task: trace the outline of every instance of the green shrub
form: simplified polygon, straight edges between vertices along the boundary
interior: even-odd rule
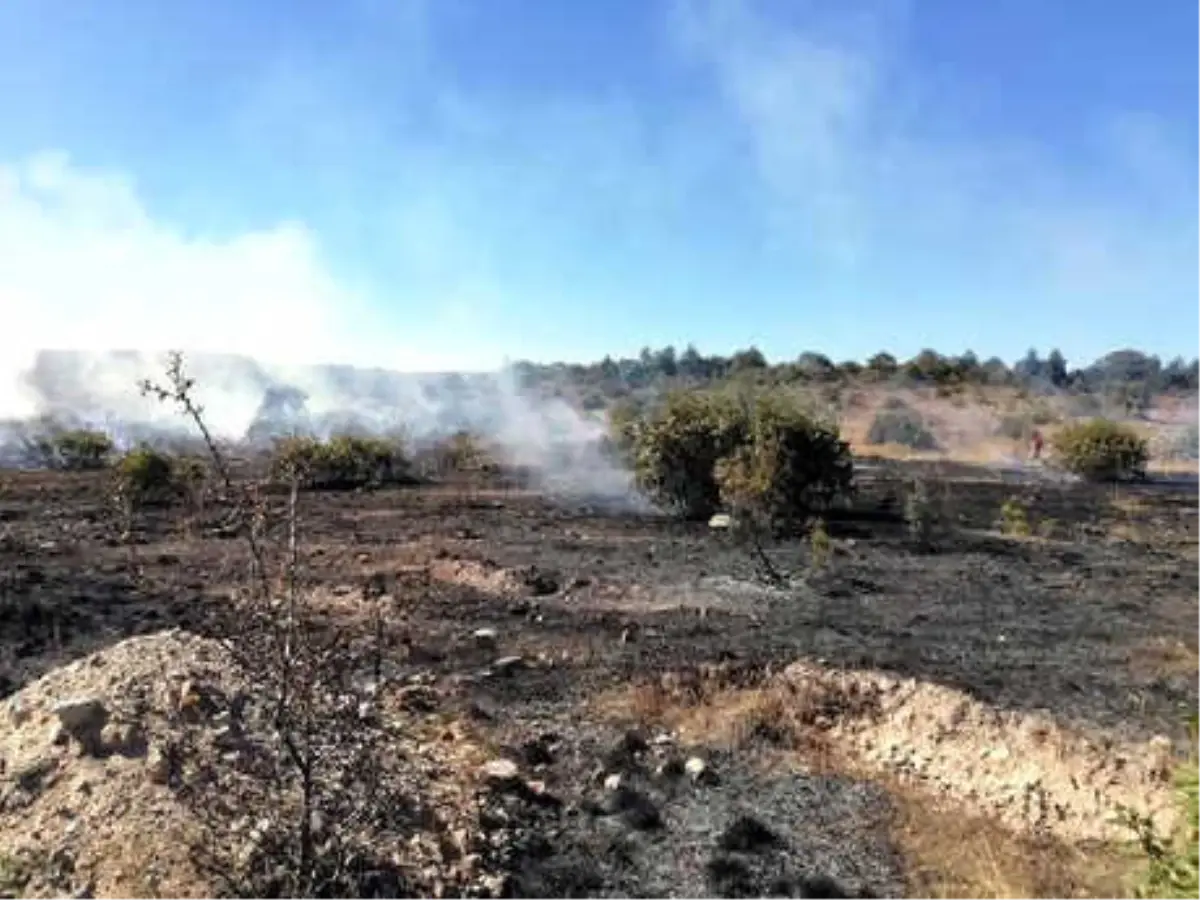
[[[87,429],[72,429],[41,436],[34,440],[34,449],[41,463],[50,468],[71,471],[93,470],[102,468],[108,463],[113,447],[113,442],[106,433]]]
[[[1134,891],[1136,897],[1196,898],[1200,889],[1200,776],[1198,772],[1196,719],[1193,715],[1190,725],[1191,751],[1189,759],[1178,766],[1174,775],[1181,819],[1173,834],[1165,837],[1158,834],[1150,819],[1128,810],[1123,811],[1125,822],[1135,834],[1146,861],[1146,866]]]
[[[646,420],[626,426],[625,439],[631,442],[638,484],[659,504],[689,518],[709,518],[723,502],[741,517],[753,517],[773,527],[793,528],[812,510],[820,510],[852,485],[852,465],[848,448],[835,429],[820,423],[783,395],[774,393],[750,394],[739,397],[726,393],[683,392],[670,395],[662,406]]]
[[[854,471],[848,445],[841,440],[836,428],[823,424],[784,397],[774,394],[763,394],[754,399],[747,410],[748,418],[742,430],[745,442],[715,464],[714,474],[720,499],[738,517],[749,517],[774,530],[796,531],[812,512],[824,510],[838,497],[850,493]]]
[[[1092,481],[1110,481],[1144,477],[1148,454],[1147,444],[1133,429],[1107,419],[1094,419],[1067,425],[1054,436],[1052,444],[1058,462],[1068,471]]]
[[[824,569],[829,563],[832,557],[832,542],[823,519],[817,519],[811,530],[809,537],[811,567],[816,570]]]
[[[634,442],[633,454],[635,474],[640,487],[660,506],[690,519],[708,518],[718,509],[721,498],[715,472],[718,462],[736,451],[746,441],[747,413],[728,395],[687,391],[670,394],[660,408],[628,432]]]
[[[1016,498],[1009,498],[1000,506],[999,529],[1002,534],[1021,537],[1029,536],[1032,532],[1026,509]]]
[[[404,479],[409,474],[407,461],[398,442],[380,439],[339,434],[324,442],[310,437],[297,436],[279,439],[275,442],[270,463],[271,476],[276,480],[289,481],[296,479],[302,487],[317,489],[351,489],[388,483]]]
[[[895,444],[918,450],[936,450],[938,445],[934,435],[928,429],[919,413],[899,400],[893,400],[886,404],[876,414],[868,431],[867,440],[868,444]]]
[[[162,452],[147,446],[140,446],[129,451],[118,460],[115,467],[118,484],[128,499],[135,504],[162,502],[185,498],[192,498],[207,476],[207,467],[201,459],[188,456],[178,456]]]

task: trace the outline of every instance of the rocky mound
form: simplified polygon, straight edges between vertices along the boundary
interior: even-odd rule
[[[194,853],[206,821],[193,799],[204,772],[235,772],[252,745],[272,739],[259,719],[245,713],[249,693],[234,661],[219,643],[173,629],[127,640],[52,672],[0,702],[0,857],[1,891],[31,896],[91,895],[114,896],[211,896],[221,890],[210,867]],[[411,780],[410,793],[451,814],[422,816],[393,854],[396,868],[406,873],[405,893],[467,892],[488,873],[473,868],[455,843],[469,840],[463,822],[472,812],[472,784],[479,760],[471,743],[440,731],[437,722],[407,721],[403,708],[422,687],[410,684],[393,693],[388,714],[402,718],[391,751],[405,760],[404,771]],[[213,793],[234,812],[221,839],[235,857],[242,846],[249,852],[273,823],[254,818],[273,814],[263,803],[248,800],[239,808],[235,781],[224,781]]]

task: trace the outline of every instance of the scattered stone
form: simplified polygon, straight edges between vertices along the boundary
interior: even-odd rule
[[[483,649],[493,649],[497,646],[498,640],[498,634],[496,630],[491,628],[480,628],[473,632],[472,637],[476,645]]]
[[[169,753],[160,744],[155,744],[150,747],[146,757],[147,774],[152,783],[166,785],[170,780],[172,765]]]
[[[31,715],[31,711],[25,703],[18,697],[14,697],[9,706],[9,716],[10,722],[13,727],[19,727],[25,723]]]
[[[101,733],[108,719],[108,711],[100,699],[93,697],[81,697],[62,701],[55,705],[53,710],[64,733],[79,743],[85,753],[94,754],[101,748]]]
[[[482,767],[481,774],[484,780],[491,786],[495,788],[510,787],[519,777],[519,767],[517,763],[509,759],[499,758],[490,761]]]
[[[354,586],[346,584],[341,584],[333,587],[331,592],[334,596],[339,597],[347,596],[354,592]]]
[[[710,784],[715,782],[715,774],[706,761],[699,757],[693,756],[688,759],[684,765],[684,772],[695,782],[703,784]]]
[[[511,655],[497,658],[492,664],[491,669],[494,674],[499,675],[509,675],[524,667],[525,661],[523,657],[519,655]]]

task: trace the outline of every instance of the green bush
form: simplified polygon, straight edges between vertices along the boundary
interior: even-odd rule
[[[684,392],[670,395],[660,409],[624,433],[632,443],[637,483],[659,504],[693,520],[710,517],[723,503],[741,516],[753,516],[775,527],[794,527],[812,510],[822,509],[839,494],[849,491],[852,480],[852,465],[848,447],[834,428],[824,426],[783,395],[767,393],[737,397],[727,393]]]
[[[49,468],[71,471],[94,470],[107,466],[113,447],[113,442],[106,433],[87,429],[72,429],[41,436],[34,440],[34,449],[41,462]]]
[[[207,476],[207,468],[202,460],[194,457],[171,455],[147,446],[140,446],[129,451],[118,460],[115,467],[118,483],[131,501],[138,504],[170,501],[176,499],[192,497]]]
[[[660,506],[691,519],[708,518],[719,506],[721,498],[715,472],[718,462],[731,454],[746,441],[747,415],[729,395],[689,391],[669,394],[663,405],[633,430],[635,474],[640,487]]]
[[[896,400],[887,404],[877,412],[868,430],[867,439],[868,444],[895,444],[918,450],[935,450],[938,446],[936,439],[926,426],[920,414],[900,401]]]
[[[351,489],[399,481],[408,476],[408,462],[398,442],[380,439],[339,434],[324,442],[310,437],[295,436],[279,439],[275,442],[270,463],[271,476],[275,479],[289,482],[296,479],[302,487],[316,489]]]
[[[1019,537],[1028,537],[1032,531],[1026,508],[1015,498],[1009,498],[1000,506],[999,529],[1003,535]]]
[[[1131,428],[1106,419],[1094,419],[1067,425],[1054,436],[1052,444],[1058,462],[1068,471],[1092,481],[1110,481],[1144,477],[1148,454],[1147,443]]]
[[[745,443],[717,462],[714,471],[720,498],[737,516],[750,517],[775,530],[795,531],[812,512],[824,510],[839,496],[850,493],[853,471],[849,449],[836,430],[814,419],[797,405],[778,395],[768,393],[756,397],[747,410],[748,418],[743,429]]]
[[[1189,760],[1178,765],[1175,774],[1177,797],[1181,818],[1172,835],[1161,836],[1148,818],[1125,809],[1124,816],[1127,825],[1135,834],[1146,861],[1146,866],[1134,891],[1136,897],[1195,898],[1200,890],[1200,772],[1198,772],[1196,719],[1193,715],[1190,724],[1191,751]]]

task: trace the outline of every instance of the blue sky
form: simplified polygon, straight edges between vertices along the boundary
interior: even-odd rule
[[[776,358],[816,349],[838,358],[933,348],[1018,358],[1028,346],[1058,347],[1079,363],[1122,345],[1191,356],[1197,353],[1197,4],[1192,0],[988,0],[813,0],[340,0],[4,1],[0,17],[0,304],[17,310],[17,345],[224,349],[283,359],[361,361],[407,369],[496,366],[503,358],[586,359],[672,343],[721,352],[754,343]]]

